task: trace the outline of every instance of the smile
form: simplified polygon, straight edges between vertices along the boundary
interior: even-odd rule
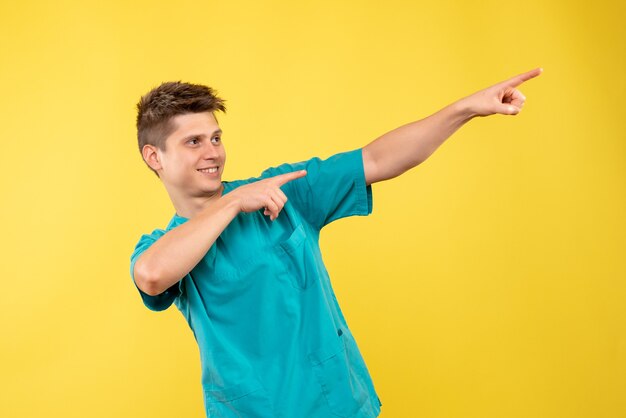
[[[219,167],[210,167],[212,168],[201,169],[197,169],[197,171],[204,173],[215,173],[217,172]]]

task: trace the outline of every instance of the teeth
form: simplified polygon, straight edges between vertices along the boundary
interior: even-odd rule
[[[205,173],[213,173],[217,172],[218,168],[216,167],[212,168],[206,169],[199,169],[198,171]]]

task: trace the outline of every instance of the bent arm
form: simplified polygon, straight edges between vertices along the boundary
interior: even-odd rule
[[[252,212],[265,207],[265,213],[272,221],[278,216],[287,200],[287,196],[279,189],[281,185],[306,175],[306,169],[282,174],[240,186],[227,195],[223,195],[213,204],[204,209],[191,219],[164,234],[139,256],[134,265],[133,274],[138,288],[148,295],[155,296],[165,291],[179,281],[197,265],[230,222],[241,212]]]
[[[475,116],[462,99],[447,106],[435,113],[423,119],[404,125],[384,134],[367,145],[363,149],[363,159],[366,181],[368,185],[393,178],[422,163],[452,134]]]
[[[228,194],[217,200],[214,205],[210,206],[191,219],[164,234],[139,256],[134,267],[134,276],[137,286],[148,295],[155,296],[163,292],[179,281],[194,268],[211,247],[218,237],[239,212],[239,204],[234,197],[234,195]]]

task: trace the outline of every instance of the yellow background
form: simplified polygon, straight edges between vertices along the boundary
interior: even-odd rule
[[[141,234],[166,226],[174,210],[162,185],[141,159],[136,141],[135,105],[140,96],[163,81],[180,80],[211,85],[227,102],[227,114],[218,114],[228,158],[224,180],[256,175],[269,166],[354,149],[403,124],[426,117],[459,98],[540,65],[545,73],[519,87],[528,100],[518,116],[495,115],[472,120],[446,141],[425,163],[393,180],[374,184],[374,214],[334,222],[322,234],[322,250],[343,312],[363,354],[383,404],[381,418],[626,417],[626,230],[625,58],[624,1],[424,2],[390,0],[382,2],[199,1],[1,2],[0,9],[1,140],[2,241],[0,324],[0,417],[203,417],[199,356],[192,333],[175,306],[159,314],[145,309],[129,275],[130,255]]]

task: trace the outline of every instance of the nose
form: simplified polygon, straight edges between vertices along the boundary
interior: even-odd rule
[[[204,148],[203,153],[203,158],[207,160],[219,158],[219,154],[218,147],[212,144],[209,144]]]

